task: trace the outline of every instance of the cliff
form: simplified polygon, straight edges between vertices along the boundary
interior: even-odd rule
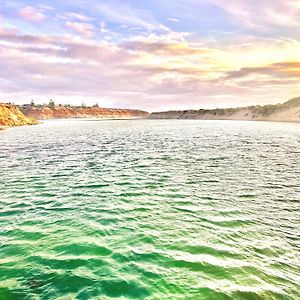
[[[189,119],[212,120],[245,120],[268,121],[296,122],[300,122],[300,97],[294,98],[282,104],[259,106],[252,106],[236,108],[220,109],[214,109],[208,110],[204,109],[196,110],[171,111],[161,112],[155,112],[150,114],[149,119]]]
[[[31,118],[26,117],[19,109],[17,106],[1,103],[0,104],[0,129],[2,129],[5,127],[21,126],[26,125],[33,125],[38,123],[37,121]]]
[[[41,120],[50,119],[80,118],[144,118],[148,117],[149,113],[140,110],[122,109],[111,109],[96,107],[86,107],[64,106],[57,106],[53,107],[45,106],[32,106],[28,105],[26,106],[21,106],[20,108],[25,115],[29,117]]]

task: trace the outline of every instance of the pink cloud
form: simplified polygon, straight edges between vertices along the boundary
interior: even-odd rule
[[[65,24],[69,28],[73,31],[85,37],[90,38],[94,36],[94,26],[88,23],[76,22],[67,21]]]
[[[186,44],[180,44],[173,42],[160,42],[154,41],[156,42],[136,41],[130,41],[123,44],[124,48],[129,50],[149,53],[169,56],[170,55],[178,56],[203,54],[204,53],[208,51],[198,48],[194,48]]]
[[[248,104],[259,104],[263,101],[268,102],[288,99],[300,93],[299,80],[299,62],[296,58],[288,62],[283,60],[264,66],[251,67],[246,64],[241,68],[235,65],[230,69],[216,71],[214,78],[208,77],[206,73],[210,71],[211,65],[202,67],[198,64],[178,64],[181,58],[178,53],[174,44],[142,44],[120,44],[89,40],[71,36],[63,36],[45,35],[41,36],[25,35],[15,30],[0,28],[0,40],[4,42],[0,48],[0,65],[2,71],[0,75],[0,90],[2,99],[12,99],[17,102],[22,103],[33,97],[41,101],[47,102],[51,96],[61,102],[80,103],[84,101],[89,104],[105,99],[103,106],[126,107],[134,107],[149,110],[181,109],[222,106],[240,106]],[[201,56],[203,49],[199,46],[186,44],[184,50],[184,61],[192,60],[196,48]],[[164,64],[152,63],[151,57],[160,59],[164,62],[178,62],[174,64]],[[199,56],[197,60],[204,59]]]
[[[38,23],[44,21],[46,18],[46,16],[41,9],[38,9],[31,6],[26,6],[28,7],[24,7],[18,10],[17,15],[22,19],[29,22]]]

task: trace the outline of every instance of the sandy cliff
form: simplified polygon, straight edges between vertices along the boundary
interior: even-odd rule
[[[32,125],[37,124],[37,121],[31,118],[26,117],[19,109],[17,106],[1,103],[0,104],[0,129],[6,127],[19,126],[28,125]]]
[[[191,119],[214,120],[245,120],[268,121],[296,122],[300,122],[300,97],[294,98],[282,104],[272,105],[243,107],[239,108],[217,109],[208,110],[204,109],[196,110],[172,111],[160,112],[156,112],[152,113],[149,117],[151,119]]]
[[[53,107],[43,106],[38,107],[34,106],[24,106],[20,108],[26,116],[41,120],[48,119],[76,118],[145,118],[149,115],[147,112],[139,110],[123,109],[111,109],[96,107],[84,107],[62,106],[57,106]]]

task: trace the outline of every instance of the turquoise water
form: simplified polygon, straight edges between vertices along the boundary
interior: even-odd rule
[[[1,224],[0,265],[0,299],[213,299],[300,299],[300,190],[299,186],[300,164],[300,124],[254,122],[151,120],[119,121],[79,121],[49,121],[37,126],[14,128],[0,132],[0,220]]]

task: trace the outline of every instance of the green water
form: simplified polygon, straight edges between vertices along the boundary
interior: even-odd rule
[[[234,299],[300,299],[300,190],[299,186],[300,164],[300,124],[253,122],[207,121],[171,121],[141,120],[134,121],[49,121],[37,126],[10,129],[0,132],[0,221],[1,226],[0,255],[0,299],[207,299],[211,300]]]

